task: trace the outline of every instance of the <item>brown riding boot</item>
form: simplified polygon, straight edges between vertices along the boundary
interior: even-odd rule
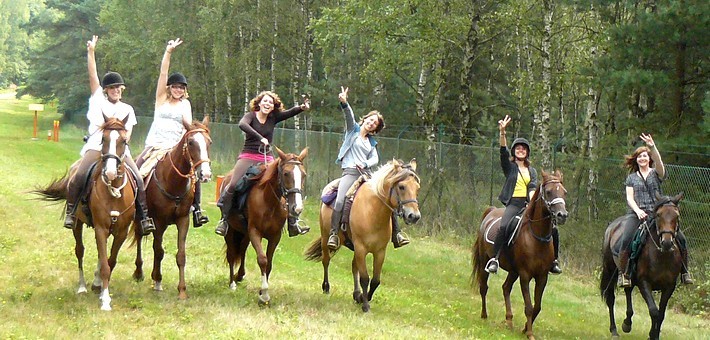
[[[629,250],[625,250],[620,253],[619,258],[619,269],[618,282],[618,286],[622,288],[627,288],[632,286],[631,280],[628,275],[630,252]]]

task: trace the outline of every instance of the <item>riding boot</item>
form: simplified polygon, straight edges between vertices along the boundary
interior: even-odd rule
[[[68,201],[67,200],[65,214],[64,227],[68,229],[72,229],[75,227],[76,223],[75,208],[75,204]]]
[[[555,274],[561,274],[562,270],[560,266],[559,265],[558,256],[559,258],[559,233],[557,228],[553,227],[552,231],[552,235],[554,250],[554,255],[555,259],[552,264],[552,266],[550,270],[550,273]]]
[[[340,245],[340,242],[338,234],[338,229],[341,223],[342,215],[342,211],[338,211],[334,210],[331,216],[331,228],[330,235],[328,240],[327,245],[329,249],[334,251],[338,249]]]
[[[147,204],[146,200],[145,191],[139,190],[136,200],[136,213],[140,221],[141,228],[143,236],[149,235],[151,232],[155,231],[155,227],[154,222],[152,218],[148,217],[147,212]]]
[[[400,230],[398,222],[398,217],[394,212],[391,217],[392,227],[392,241],[394,248],[398,248],[406,245],[410,243],[410,241],[405,233]]]
[[[692,285],[695,283],[694,282],[688,270],[688,252],[686,248],[681,248],[682,265],[681,270],[681,283],[687,285]]]
[[[486,265],[485,271],[494,274],[498,272],[499,266],[499,258],[502,247],[506,239],[507,239],[506,234],[506,230],[503,226],[498,232],[494,241],[493,249],[495,256],[488,261]]]
[[[199,181],[195,185],[195,191],[193,201],[193,227],[198,228],[205,224],[209,222],[209,219],[205,213],[205,211],[201,209],[201,185]]]
[[[232,207],[234,198],[234,191],[231,187],[227,187],[222,194],[219,199],[217,204],[221,210],[221,218],[216,227],[215,233],[221,236],[226,236],[227,232],[229,228],[229,225],[226,219]]]
[[[288,227],[289,237],[292,237],[305,234],[310,231],[310,227],[303,225],[303,226],[299,224],[300,219],[298,217],[294,216],[289,216],[288,219]]]
[[[619,255],[619,266],[618,285],[619,287],[626,288],[631,287],[632,284],[629,275],[628,271],[630,266],[629,267],[630,250],[624,248]]]

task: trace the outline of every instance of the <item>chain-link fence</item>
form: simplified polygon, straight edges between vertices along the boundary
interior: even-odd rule
[[[439,143],[380,136],[378,148],[381,164],[394,157],[406,161],[417,157],[418,165],[417,171],[423,180],[419,198],[423,219],[418,225],[405,227],[414,230],[414,234],[445,235],[459,238],[462,244],[472,244],[484,210],[489,205],[503,206],[496,200],[504,179],[500,169],[498,141],[491,141],[489,146],[477,146]],[[590,272],[599,264],[601,245],[604,231],[608,223],[626,212],[624,183],[627,173],[621,166],[622,159],[605,159],[593,162],[574,155],[555,153],[554,158],[555,168],[563,170],[565,187],[568,191],[567,205],[571,215],[566,224],[560,227],[561,239],[561,258],[566,266]],[[710,168],[666,164],[669,178],[663,184],[664,193],[671,196],[684,191],[684,198],[681,204],[681,225],[688,238],[691,255],[691,267],[697,268],[710,259],[710,174]],[[308,176],[306,195],[316,200],[325,184],[340,175],[342,170],[334,163],[343,133],[277,129],[273,143],[284,151],[298,153],[303,147],[310,147],[307,160]],[[231,168],[243,144],[243,133],[236,125],[211,124],[213,143],[211,154],[214,170],[217,174],[224,173]],[[140,146],[150,124],[148,120],[142,120],[134,132],[133,148]],[[592,188],[588,183],[590,176],[596,179]],[[710,165],[710,155],[705,154],[706,163]],[[699,271],[695,271],[696,275],[705,276]],[[596,167],[590,170],[591,163]]]

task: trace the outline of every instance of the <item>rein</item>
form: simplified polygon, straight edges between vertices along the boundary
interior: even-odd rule
[[[414,199],[401,200],[400,194],[396,194],[397,205],[396,209],[389,204],[389,199],[396,193],[394,188],[399,181],[394,183],[393,183],[386,201],[381,195],[377,194],[377,196],[387,208],[391,210],[396,216],[403,217],[403,206],[410,203],[417,203],[418,205],[418,201],[416,198]],[[415,175],[416,177],[416,173],[409,168],[403,167],[403,169]]]
[[[187,148],[188,145],[187,140],[190,135],[207,131],[204,129],[198,128],[186,132],[181,140],[182,148],[182,154],[183,158],[188,159],[190,165],[190,169],[187,174],[183,174],[176,166],[172,156],[172,151],[168,153],[168,158],[170,161],[171,166],[174,172],[179,176],[188,180],[185,191],[178,195],[170,194],[167,190],[161,183],[156,171],[155,180],[156,184],[161,193],[169,199],[175,202],[176,208],[187,194],[191,190],[194,188],[194,184],[196,181],[195,171],[201,164],[206,162],[208,163],[212,162],[209,159],[205,160],[201,160],[194,162]]]

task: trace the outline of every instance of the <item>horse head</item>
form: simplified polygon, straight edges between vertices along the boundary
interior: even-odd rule
[[[209,150],[212,143],[208,127],[209,123],[209,116],[205,116],[202,122],[194,121],[185,135],[186,140],[183,146],[184,152],[189,158],[191,166],[194,171],[196,176],[199,181],[206,182],[210,180],[212,174],[210,165]]]
[[[538,199],[542,199],[551,217],[553,223],[559,225],[563,225],[566,221],[568,214],[565,201],[567,191],[566,190],[563,185],[563,174],[559,169],[551,173],[542,172],[543,180],[540,186]]]
[[[279,157],[279,179],[282,195],[287,198],[289,209],[289,216],[294,217],[298,217],[303,210],[303,192],[307,174],[303,161],[306,157],[308,153],[308,148],[303,149],[299,155],[285,153],[277,147],[274,147]]]
[[[103,114],[104,119],[104,123],[100,128],[102,132],[101,151],[101,159],[103,163],[103,168],[101,174],[105,182],[110,182],[122,176],[119,172],[119,167],[123,162],[127,145],[127,132],[125,125],[128,120],[128,116],[122,120],[115,118],[109,118]]]
[[[390,195],[390,200],[394,195],[396,198],[396,212],[404,219],[405,223],[410,224],[416,223],[421,217],[417,198],[420,187],[420,179],[416,172],[417,163],[416,159],[412,159],[409,163],[405,164],[402,161],[392,160],[393,168],[392,175],[389,180],[391,184]]]
[[[672,251],[674,248],[674,239],[678,231],[679,211],[678,205],[683,196],[682,192],[673,197],[667,196],[662,196],[657,192],[655,192],[656,202],[655,210],[656,232],[660,239],[660,249],[664,252]]]

